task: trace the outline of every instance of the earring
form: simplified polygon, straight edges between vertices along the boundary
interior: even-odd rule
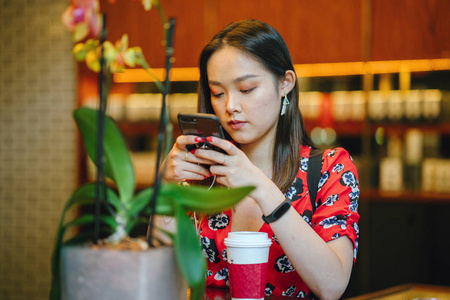
[[[287,97],[287,95],[285,95],[283,99],[281,114],[279,115],[284,115],[286,112],[286,110],[288,106],[290,103]]]

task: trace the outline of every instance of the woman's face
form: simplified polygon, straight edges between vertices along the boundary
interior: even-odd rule
[[[215,113],[219,118],[223,127],[230,135],[234,141],[242,145],[256,143],[273,143],[275,139],[276,125],[279,117],[281,104],[281,88],[277,79],[258,61],[244,52],[234,47],[224,46],[213,54],[210,58],[207,65],[207,71],[211,93],[211,103]]]

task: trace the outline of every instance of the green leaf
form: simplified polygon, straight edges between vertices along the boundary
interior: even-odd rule
[[[202,283],[197,286],[192,286],[191,289],[190,300],[199,300],[204,299],[205,286],[206,282],[204,280]]]
[[[122,203],[126,203],[131,200],[134,192],[135,184],[135,178],[134,171],[129,152],[125,141],[119,129],[115,123],[110,117],[106,116],[104,125],[104,146],[105,168],[105,174],[116,183]],[[96,143],[98,111],[93,109],[83,107],[75,110],[73,115],[81,132],[87,152],[92,161],[96,164]]]
[[[63,226],[63,230],[66,230],[71,227],[76,226],[84,225],[93,223],[94,221],[94,215],[92,214],[84,214],[79,217],[67,223]],[[100,221],[108,225],[112,228],[114,229],[117,227],[117,223],[114,218],[114,217],[107,215],[101,215],[100,217]]]
[[[153,193],[153,188],[148,188],[143,190],[139,193],[128,203],[127,208],[127,217],[129,218],[133,217],[137,215],[141,212],[148,207]],[[173,207],[171,202],[171,198],[166,195],[160,193],[157,200],[156,214],[169,216],[173,216],[174,212],[173,211]]]
[[[133,230],[135,226],[136,226],[139,224],[147,224],[148,222],[148,218],[142,217],[138,217],[140,218],[136,218],[129,220],[128,219],[127,225],[125,229],[127,234],[130,234],[131,230]]]
[[[50,294],[49,299],[52,300],[59,300],[61,296],[60,271],[60,262],[61,248],[63,244],[64,233],[65,233],[68,227],[78,224],[88,223],[87,221],[93,222],[94,218],[93,216],[83,217],[87,219],[70,222],[64,226],[63,224],[67,210],[71,207],[78,204],[83,204],[94,203],[95,193],[95,184],[88,184],[80,187],[74,192],[66,203],[62,213],[61,218],[59,223],[55,240],[55,244],[52,255],[51,264],[52,273]],[[107,188],[108,200],[114,199],[118,199],[114,192]],[[112,217],[108,216],[108,218],[102,216],[101,221],[108,223],[112,225],[112,221],[116,222]],[[112,200],[112,203],[119,201]]]
[[[161,187],[160,194],[171,198],[185,209],[191,211],[195,211],[201,213],[212,213],[222,211],[231,207],[236,204],[252,191],[255,187],[225,188],[214,188],[209,190],[205,187],[197,186],[182,187],[175,184],[166,184]]]
[[[68,239],[69,240],[64,241],[63,245],[65,246],[78,244],[92,240],[93,235],[94,237],[94,232],[91,230],[89,230],[78,234],[72,238]],[[100,232],[102,233],[105,233],[109,235],[113,233],[113,231],[109,227],[107,228],[100,228]]]
[[[174,248],[178,264],[182,273],[188,284],[192,288],[198,288],[204,285],[206,270],[206,259],[203,257],[199,240],[194,225],[185,211],[182,207],[175,205],[175,214],[177,221],[177,232],[174,238]]]
[[[84,185],[83,185],[78,188],[74,191],[69,199],[66,203],[64,210],[65,213],[71,206],[82,204],[93,204],[95,200],[95,195],[96,183],[89,183]],[[112,205],[115,208],[117,213],[119,213],[124,209],[117,195],[113,190],[106,186],[107,195],[107,199],[108,203]],[[100,197],[103,202],[104,199],[101,193]]]

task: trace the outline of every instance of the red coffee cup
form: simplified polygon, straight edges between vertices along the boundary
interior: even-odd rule
[[[230,292],[232,299],[243,300],[264,299],[264,295],[267,278],[267,270],[269,249],[272,242],[268,237],[267,233],[261,232],[254,232],[242,231],[240,232],[230,232],[224,242],[227,248],[227,256],[230,284]]]

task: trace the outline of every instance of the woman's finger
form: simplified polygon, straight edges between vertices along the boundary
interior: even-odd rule
[[[181,135],[177,137],[175,145],[177,149],[182,150],[184,149],[185,150],[187,149],[187,145],[195,145],[195,144],[204,142],[204,139],[200,137],[193,135]]]
[[[194,149],[193,150],[187,151],[184,157],[184,160],[191,163],[201,164],[210,165],[215,164],[216,162],[206,158],[202,158],[201,156],[196,156],[197,151],[201,151],[202,150]],[[210,150],[205,150],[208,151]]]
[[[206,139],[208,143],[219,148],[223,150],[229,155],[234,155],[238,154],[238,148],[231,142],[227,140],[211,136],[210,136],[206,138]]]
[[[188,162],[181,160],[172,160],[170,164],[167,166],[166,173],[166,178],[170,178],[171,181],[178,181],[187,179],[190,180],[201,180],[209,176],[210,173],[209,170],[202,165],[196,163]],[[189,156],[190,158],[190,153]]]

